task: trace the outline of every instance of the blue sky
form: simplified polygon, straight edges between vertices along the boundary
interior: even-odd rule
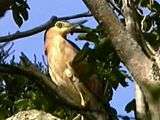
[[[80,13],[88,11],[86,7],[82,2],[81,0],[38,0],[40,1],[32,0],[28,0],[28,3],[31,9],[30,8],[29,15],[29,20],[23,24],[20,30],[14,22],[11,12],[6,12],[8,13],[4,17],[0,19],[0,26],[1,30],[0,32],[0,36],[9,34],[13,33],[17,31],[22,31],[30,29],[44,23],[49,20],[52,16],[59,16],[57,17],[73,15],[77,13]],[[13,43],[15,43],[13,49],[15,50],[16,60],[18,60],[18,57],[22,51],[31,59],[34,59],[33,55],[36,54],[38,60],[42,61],[42,55],[44,54],[43,49],[43,32],[29,37],[17,40]],[[130,82],[128,83],[133,84],[125,89],[120,86],[118,90],[115,93],[113,99],[111,103],[114,107],[118,109],[118,114],[124,115],[125,114],[124,108],[125,104],[131,100],[133,100],[132,99],[134,95],[134,90],[133,83]],[[90,21],[89,22],[85,24],[91,27],[95,27],[96,25],[96,20],[95,22],[93,18],[86,18]],[[74,36],[70,38],[74,39]],[[79,41],[78,44],[82,44]],[[133,116],[133,113],[129,115]]]

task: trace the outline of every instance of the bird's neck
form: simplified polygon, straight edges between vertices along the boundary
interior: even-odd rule
[[[48,37],[47,40],[45,42],[45,54],[47,55],[49,51],[53,51],[50,49],[54,49],[53,48],[57,50],[61,48],[62,48],[63,44],[65,44],[67,35],[62,35],[64,36],[57,34],[52,35],[49,39]]]

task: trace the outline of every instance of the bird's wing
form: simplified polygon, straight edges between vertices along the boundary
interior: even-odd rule
[[[71,45],[78,51],[80,51],[80,48],[73,42],[67,39],[67,42]]]
[[[78,105],[85,106],[87,102],[85,96],[84,98],[84,94],[86,94],[86,91],[81,83],[79,83],[79,78],[77,78],[74,74],[74,72],[71,66],[68,64],[64,70],[61,77],[57,72],[56,72],[53,65],[55,64],[48,64],[50,65],[49,68],[49,72],[53,82],[59,87],[62,88],[63,95],[67,95],[66,96],[65,98],[69,100],[70,102]],[[52,63],[52,59],[51,61],[48,61]]]

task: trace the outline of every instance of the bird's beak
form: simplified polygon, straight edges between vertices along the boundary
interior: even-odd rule
[[[72,25],[72,29],[75,29],[80,26],[87,22],[87,20],[82,20],[75,22],[71,23]]]
[[[86,20],[79,20],[81,21],[73,22],[72,24],[74,28],[78,27],[78,26],[82,25],[88,21]]]
[[[77,28],[79,27],[88,21],[86,20],[82,20],[75,22],[71,23],[71,27],[70,32],[72,34],[76,31],[80,29],[81,28]]]

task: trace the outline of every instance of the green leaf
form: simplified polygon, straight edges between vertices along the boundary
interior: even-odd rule
[[[21,15],[25,21],[28,20],[28,13],[27,9],[22,6],[20,8],[19,6],[19,11]]]
[[[135,99],[131,100],[125,107],[125,111],[128,113],[132,111],[135,111],[136,109]]]
[[[115,72],[115,73],[119,82],[123,87],[127,87],[128,86],[128,82],[125,81],[126,76],[123,74],[118,70],[116,71]]]
[[[12,11],[12,14],[15,22],[19,27],[23,24],[23,20],[26,20],[24,21],[28,20],[29,17],[27,9],[30,9],[27,3],[27,1],[23,0],[14,0],[16,1],[11,1],[12,5],[11,7]]]
[[[153,5],[152,3],[151,10],[155,12],[159,12],[160,10],[160,4],[156,1],[155,0]]]
[[[32,101],[31,101],[27,99],[20,99],[16,101],[15,100],[15,104],[14,102],[16,108],[19,110],[21,110],[28,109],[34,107],[32,105]]]
[[[12,10],[12,13],[14,20],[19,27],[22,25],[23,21],[22,17],[20,15],[19,10],[18,12],[15,8],[15,10]]]
[[[147,16],[143,24],[143,27],[144,31],[147,31],[152,27],[153,23],[153,22],[150,16]]]

